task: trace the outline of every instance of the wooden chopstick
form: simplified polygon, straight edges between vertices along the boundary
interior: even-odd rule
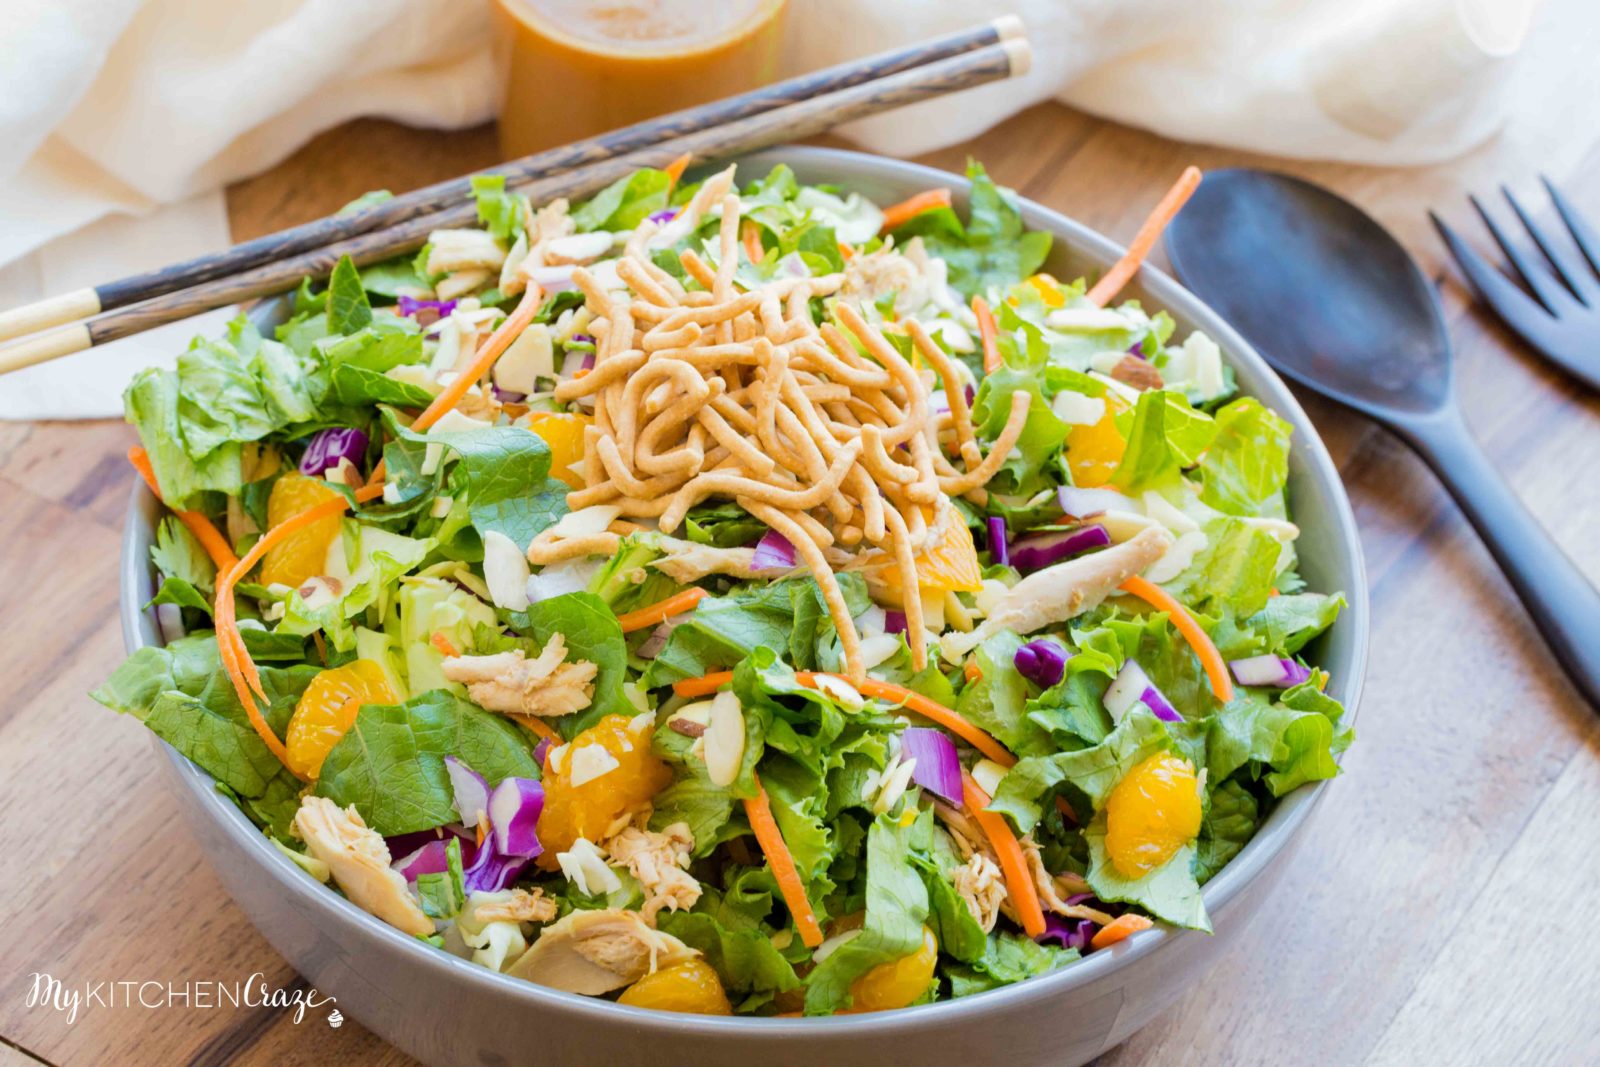
[[[638,151],[516,186],[537,205],[559,197],[585,197],[641,167],[661,167],[686,152],[701,160],[747,152],[789,140],[811,136],[842,123],[1025,73],[1032,59],[1026,39],[1014,38],[661,143]],[[432,231],[469,225],[476,221],[476,203],[465,196],[449,207],[301,254],[279,259],[244,272],[160,296],[0,347],[0,374],[76,352],[213,309],[291,289],[305,277],[326,277],[345,254],[362,266],[421,248]]]
[[[1021,20],[1008,14],[983,25],[845,63],[722,100],[662,116],[592,138],[527,156],[480,173],[504,176],[509,184],[518,185],[626,154],[959,55],[1023,36]],[[68,293],[0,313],[0,341],[91,316],[199,284],[243,273],[256,267],[445,209],[471,194],[470,177],[460,177],[419,189],[365,209],[333,216],[263,236],[220,252]]]

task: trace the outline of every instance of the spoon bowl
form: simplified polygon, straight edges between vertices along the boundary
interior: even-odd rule
[[[1577,689],[1600,710],[1600,593],[1536,522],[1474,440],[1454,398],[1451,343],[1432,286],[1403,247],[1375,220],[1331,191],[1286,175],[1242,168],[1209,173],[1165,234],[1169,258],[1181,280],[1244,335],[1277,370],[1304,386],[1365,413],[1396,432],[1430,465],[1480,534]]]
[[[1416,415],[1438,411],[1451,401],[1452,347],[1431,285],[1405,250],[1373,219],[1351,203],[1325,189],[1293,177],[1248,169],[1209,172],[1165,238],[1169,255],[1178,276],[1252,341],[1278,370],[1302,384],[1371,415]],[[1222,280],[1248,279],[1248,284],[1224,284]]]

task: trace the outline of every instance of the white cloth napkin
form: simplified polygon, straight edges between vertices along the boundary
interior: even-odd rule
[[[489,52],[488,0],[253,0],[246,4],[166,0],[5,0],[6,47],[0,53],[0,307],[174,260],[227,243],[221,185],[273,165],[317,132],[363,114],[449,128],[490,119],[496,99]],[[862,122],[843,131],[876,151],[908,155],[968,138],[1028,105],[1050,98],[1176,137],[1280,154],[1408,165],[1451,157],[1490,136],[1506,118],[1505,80],[1539,0],[1014,0],[791,0],[785,65],[792,71],[812,69],[1016,10],[1028,27],[1036,60],[1029,76]],[[212,324],[193,321],[0,379],[0,418],[93,417],[118,414],[120,388],[135,369],[176,355],[186,336]]]

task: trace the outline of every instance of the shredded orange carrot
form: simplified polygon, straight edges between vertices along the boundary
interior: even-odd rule
[[[692,153],[683,153],[668,164],[663,169],[669,178],[668,194],[673,190],[681,179],[683,174],[692,161],[693,157]]]
[[[225,537],[220,533],[206,516],[197,511],[175,510],[176,516],[195,536],[220,571],[230,567],[238,561]],[[127,452],[127,457],[157,498],[161,499],[160,489],[147,453],[142,447],[134,446]]]
[[[991,799],[967,772],[962,771],[963,798],[967,807],[995,851],[1011,900],[1026,933],[1031,937],[1037,937],[1045,932],[1045,921],[1037,890],[1019,841],[1002,815],[987,809]]]
[[[1146,219],[1123,255],[1105,274],[1087,294],[1087,299],[1097,306],[1105,306],[1135,274],[1166,227],[1198,187],[1203,174],[1197,167],[1189,166]]]
[[[684,679],[674,683],[672,687],[675,694],[681,697],[690,698],[705,696],[712,694],[723,685],[730,683],[733,677],[733,671],[711,672],[699,678]]]
[[[752,830],[765,855],[783,899],[793,918],[802,941],[806,947],[814,949],[823,942],[823,934],[806,894],[792,855],[786,845],[772,813],[770,797],[756,778],[757,797],[742,800]]]
[[[521,300],[511,314],[486,340],[471,364],[446,387],[412,423],[411,430],[421,433],[438,421],[444,414],[455,407],[472,385],[489,372],[496,360],[524,330],[542,305],[543,293],[541,287],[530,283]]]
[[[965,678],[968,683],[975,683],[981,680],[983,675],[982,670],[975,659],[969,659],[963,667],[963,673]]]
[[[842,241],[837,242],[838,249],[842,258],[847,261],[855,256],[855,249],[850,245]]]
[[[1168,613],[1173,624],[1199,658],[1216,698],[1225,704],[1233,699],[1234,692],[1225,661],[1213,642],[1186,608],[1164,589],[1141,576],[1133,575],[1120,584],[1123,590]]]
[[[434,631],[430,636],[430,644],[446,657],[456,657],[460,655],[446,635],[441,631]]]
[[[617,616],[623,633],[628,633],[659,624],[668,618],[691,610],[708,595],[704,589],[691,587],[654,604]]]
[[[255,731],[280,763],[288,766],[285,748],[262,716],[256,697],[266,700],[254,663],[250,658],[237,625],[233,589],[270,549],[295,532],[321,519],[342,513],[350,504],[341,496],[314,506],[271,529],[258,540],[245,555],[218,576],[214,606],[214,625],[223,665]],[[356,499],[363,502],[380,496],[384,486],[377,484],[364,487],[356,492]]]
[[[880,233],[887,233],[903,225],[916,216],[930,210],[950,207],[952,202],[951,190],[947,188],[936,188],[919,193],[903,201],[884,209]]]
[[[745,252],[752,263],[761,263],[765,253],[760,237],[759,227],[747,220],[741,228],[741,238]]]
[[[865,696],[886,701],[906,708],[942,726],[961,737],[991,760],[1007,768],[1015,766],[1016,758],[994,738],[951,709],[903,686],[871,678],[858,683],[851,682],[845,675],[831,675],[853,685]],[[797,672],[797,677],[805,684],[809,684],[804,673]]]
[[[980,296],[974,296],[971,306],[977,320],[984,358],[983,363],[985,374],[992,374],[1001,367],[1001,358],[998,346],[996,322],[986,301]]]
[[[1055,801],[1057,809],[1063,817],[1074,825],[1078,825],[1078,820],[1071,806],[1065,798],[1058,795]]]
[[[1124,913],[1095,933],[1090,942],[1091,948],[1096,949],[1104,948],[1123,940],[1132,934],[1153,927],[1153,921],[1148,917],[1131,913]]]
[[[849,684],[864,696],[885,701],[919,714],[955,733],[992,760],[1008,768],[1015,765],[1017,759],[994,738],[951,709],[903,686],[871,678],[856,683],[843,674],[829,674],[825,675]],[[681,680],[673,684],[674,694],[688,699],[709,695],[733,679],[733,671],[712,672],[699,678]],[[796,680],[810,688],[817,688],[815,672],[795,671]]]

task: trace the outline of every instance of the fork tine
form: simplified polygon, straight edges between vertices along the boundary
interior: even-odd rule
[[[1468,199],[1520,278],[1551,314],[1559,316],[1561,305],[1571,306],[1572,298],[1547,270],[1538,268],[1528,261],[1523,252],[1507,236],[1477,197],[1469,194]]]
[[[1541,175],[1541,181],[1570,233],[1594,271],[1600,274],[1600,238],[1584,217],[1571,204],[1547,176]]]
[[[1544,231],[1540,229],[1507,187],[1502,187],[1502,193],[1557,274],[1579,301],[1587,305],[1600,288],[1596,283],[1593,273],[1583,265],[1573,263],[1569,254],[1564,250],[1559,249]]]
[[[1435,213],[1430,210],[1429,217],[1455,260],[1481,298],[1514,329],[1527,333],[1543,330],[1552,322],[1544,309],[1513,282],[1483,258]]]

